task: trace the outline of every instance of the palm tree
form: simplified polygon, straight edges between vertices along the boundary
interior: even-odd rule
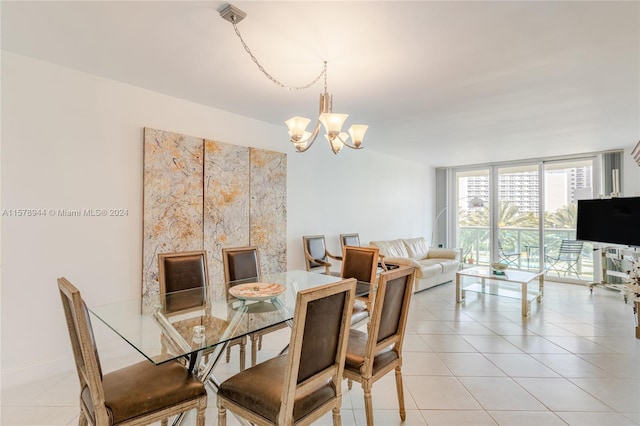
[[[569,204],[559,209],[554,212],[545,212],[545,228],[570,229],[574,229],[576,225],[577,219],[577,204]]]
[[[515,205],[507,201],[503,201],[498,204],[499,208],[497,222],[499,232],[498,239],[506,251],[513,252],[526,252],[531,255],[526,247],[541,247],[552,248],[563,239],[575,237],[575,229],[577,218],[577,203],[569,204],[555,211],[544,213],[545,233],[543,245],[539,240],[539,218],[537,213],[529,211],[523,212]],[[482,255],[483,260],[488,260],[490,251],[490,210],[487,202],[483,208],[460,209],[458,215],[460,231],[459,242],[465,258],[471,255],[475,258]]]
[[[465,254],[476,254],[482,252],[489,253],[489,235],[490,211],[487,205],[479,209],[459,209],[460,243],[463,248]],[[499,204],[498,219],[498,228],[527,228],[538,229],[538,217],[532,212],[524,212],[520,211],[519,207],[507,201],[501,201]],[[511,251],[520,251],[518,237],[518,233],[514,233],[506,231],[500,233],[499,238],[502,244]],[[525,233],[521,242],[525,244],[533,245],[537,244],[537,235],[534,233]]]

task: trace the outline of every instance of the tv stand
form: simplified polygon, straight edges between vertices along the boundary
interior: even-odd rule
[[[637,249],[619,246],[604,246],[593,250],[600,250],[601,254],[602,280],[599,282],[592,282],[588,284],[591,293],[593,293],[593,287],[598,286],[610,290],[621,292],[623,296],[625,303],[628,303],[628,297],[624,280],[627,276],[624,262],[633,262],[633,253],[637,253]],[[610,281],[609,277],[614,279]]]
[[[628,303],[628,290],[624,282],[615,283],[609,282],[609,277],[614,277],[619,279],[617,281],[627,278],[626,268],[625,262],[633,262],[640,252],[638,248],[632,248],[616,246],[610,247],[604,246],[593,250],[600,250],[602,262],[602,279],[600,283],[593,282],[588,285],[592,294],[594,286],[601,286],[606,289],[617,291],[621,292],[625,303]],[[636,338],[640,340],[640,302],[634,300],[633,309],[633,313],[636,326],[635,331]]]

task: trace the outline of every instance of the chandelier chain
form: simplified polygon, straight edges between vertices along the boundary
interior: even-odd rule
[[[278,80],[265,70],[258,60],[253,54],[248,46],[245,42],[238,28],[237,27],[235,17],[233,17],[231,22],[234,28],[236,34],[245,50],[250,56],[252,60],[256,65],[261,72],[270,80],[275,84],[282,88],[287,89],[291,91],[304,90],[309,88],[318,82],[322,76],[324,76],[325,91],[326,93],[326,76],[327,66],[325,60],[323,68],[320,73],[314,80],[307,84],[302,86],[290,86],[283,83]]]

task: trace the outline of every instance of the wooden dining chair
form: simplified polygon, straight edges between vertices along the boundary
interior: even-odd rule
[[[345,246],[349,246],[360,247],[360,241],[358,233],[350,233],[348,234],[340,234],[340,238],[341,248],[343,252]],[[377,272],[379,273],[383,271],[388,269],[384,261],[384,255],[379,254],[378,264],[378,268]]]
[[[413,292],[413,282],[415,278],[415,267],[401,267],[384,272],[379,276],[377,292],[366,333],[356,329],[350,329],[344,373],[344,377],[348,379],[350,389],[352,380],[361,383],[364,393],[365,407],[367,426],[372,426],[374,422],[371,390],[374,383],[389,372],[395,369],[396,384],[400,417],[403,422],[406,418],[401,370],[402,362],[402,346],[405,333],[410,300]]]
[[[336,273],[332,273],[331,269],[332,265],[329,261],[329,259],[342,260],[341,256],[331,254],[327,249],[324,235],[312,235],[310,236],[303,236],[303,246],[306,269],[308,271],[316,271],[324,269],[324,273],[327,275],[339,275]]]
[[[355,278],[358,282],[356,294],[367,294],[364,296],[356,296],[356,300],[361,303],[355,303],[352,314],[352,326],[368,318],[375,296],[375,287],[377,280],[377,270],[379,249],[372,247],[365,247],[345,246],[343,249],[341,273],[341,278]]]
[[[258,247],[254,246],[246,246],[242,247],[223,248],[222,251],[226,290],[233,286],[235,282],[250,280],[260,281],[261,275],[260,259]],[[274,331],[287,327],[287,323],[282,323],[248,334],[251,341],[251,366],[256,365],[257,361],[257,351],[261,349],[263,336]],[[228,363],[230,358],[230,347],[228,347],[226,357]]]
[[[202,382],[177,361],[171,361],[157,366],[146,360],[106,374],[102,371],[92,328],[88,310],[78,289],[65,278],[58,278],[58,285],[70,338],[80,385],[80,410],[79,425],[90,423],[97,426],[116,425],[141,425],[161,421],[162,425],[167,425],[167,418],[193,409],[197,410],[196,421],[197,426],[204,426],[207,401],[206,389]]]
[[[344,247],[347,246],[352,246],[359,247],[360,245],[359,233],[349,233],[347,234],[340,234],[340,238],[341,248],[344,252]]]
[[[158,271],[159,291],[163,305],[163,313],[168,314],[181,313],[201,308],[205,306],[207,302],[208,274],[206,251],[186,251],[188,252],[162,253],[158,254]],[[168,299],[165,294],[177,292]],[[201,291],[180,292],[184,290],[191,290],[200,289]]]
[[[173,315],[186,312],[190,310],[205,308],[207,303],[207,292],[209,288],[209,280],[206,252],[205,250],[193,251],[158,254],[159,288],[165,314]],[[228,345],[227,350],[233,345],[238,345],[240,349],[240,370],[246,369],[246,346],[247,338],[244,336],[239,338],[231,340]],[[182,295],[179,291],[188,289],[202,289],[202,292],[186,292]],[[208,356],[213,352],[214,348],[202,352],[204,357]],[[179,292],[168,297],[166,295],[174,292]]]
[[[288,353],[268,360],[235,375],[228,379],[220,385],[217,396],[218,416],[218,426],[226,426],[226,410],[230,411],[256,425],[305,425],[310,424],[332,409],[334,426],[341,424],[341,378],[349,329],[349,324],[356,283],[353,278],[301,291],[297,294],[293,318],[293,324]]]

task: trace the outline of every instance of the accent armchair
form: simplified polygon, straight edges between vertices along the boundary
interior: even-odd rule
[[[341,256],[331,254],[327,249],[324,235],[313,235],[311,236],[303,236],[303,244],[305,263],[307,271],[315,271],[324,269],[324,273],[327,275],[339,275],[336,273],[332,273],[331,270],[332,265],[329,261],[329,259],[342,260]]]

